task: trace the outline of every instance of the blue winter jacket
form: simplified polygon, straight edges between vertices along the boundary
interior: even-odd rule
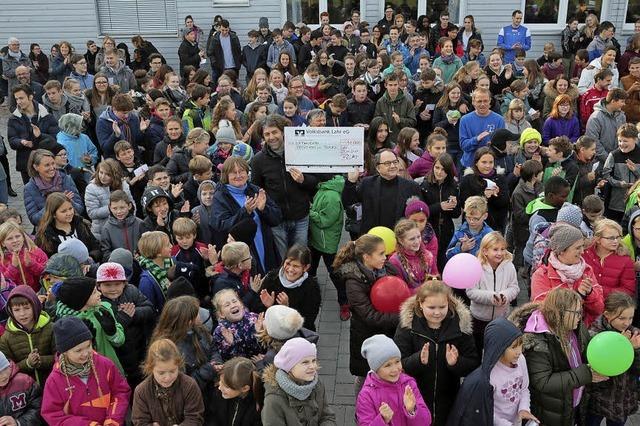
[[[35,226],[37,226],[41,219],[44,212],[47,194],[43,194],[41,190],[36,185],[32,177],[24,188],[24,203],[26,212],[31,223]],[[72,204],[77,215],[81,215],[84,211],[84,205],[75,184],[70,176],[60,172],[62,175],[62,192],[70,191],[74,193]]]
[[[479,233],[475,233],[470,229],[467,221],[465,220],[455,232],[447,248],[446,255],[447,259],[449,259],[457,254],[462,253],[461,248],[461,238],[466,235],[475,239],[475,245],[471,250],[467,252],[475,256],[480,248],[481,241],[485,235],[493,231],[485,222],[482,229]]]
[[[82,133],[78,136],[74,136],[61,131],[57,135],[57,141],[60,145],[64,146],[68,156],[68,161],[71,166],[75,168],[81,168],[86,166],[82,161],[82,156],[86,153],[90,153],[94,166],[98,161],[98,152],[96,147],[87,135]]]
[[[115,158],[114,146],[117,141],[126,140],[130,142],[136,152],[138,151],[138,146],[143,142],[143,135],[140,129],[140,121],[138,116],[134,113],[129,113],[127,121],[119,120],[113,111],[112,107],[108,107],[100,116],[97,123],[96,130],[97,137],[105,158]],[[114,122],[118,123],[121,132],[120,136],[116,136],[112,127]]]
[[[138,288],[143,295],[153,304],[155,312],[159,314],[162,310],[166,301],[166,297],[157,281],[148,270],[144,269],[140,277],[140,282]]]

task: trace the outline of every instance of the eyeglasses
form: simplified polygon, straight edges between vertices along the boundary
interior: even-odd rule
[[[88,63],[84,60],[76,62],[76,64],[82,65],[86,65]]]
[[[599,238],[604,239],[611,241],[616,241],[622,239],[622,236],[618,236],[620,235],[616,236],[611,236],[607,237],[603,236],[598,236]]]
[[[635,231],[640,231],[640,227],[633,227],[632,229]]]
[[[101,85],[108,84],[108,82],[106,81],[95,81],[96,86],[97,85]]]
[[[478,216],[471,216],[467,215],[466,218],[467,221],[470,222],[479,222],[483,220],[484,220],[484,215]]]
[[[400,165],[398,160],[392,160],[394,161],[391,161],[381,162],[377,164],[380,165],[387,167],[396,166]]]
[[[62,153],[64,152],[59,152],[61,153],[56,154],[56,157],[68,157],[68,154],[66,152]]]
[[[241,263],[252,260],[252,256],[250,254],[250,256],[241,260]]]

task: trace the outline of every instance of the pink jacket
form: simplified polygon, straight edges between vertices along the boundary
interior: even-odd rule
[[[18,284],[24,284],[28,285],[37,293],[40,289],[40,276],[44,270],[46,264],[48,260],[47,254],[39,248],[35,246],[29,253],[29,258],[30,262],[27,266],[24,258],[26,250],[23,248],[19,253],[19,267],[13,266],[13,253],[4,251],[4,257],[0,262],[0,272],[6,277]]]
[[[421,265],[421,260],[418,255],[409,253],[398,246],[396,252],[389,258],[389,262],[401,273],[401,277],[413,291],[420,286],[429,275],[434,276],[439,274],[436,261],[436,257],[427,249],[424,243],[422,243],[421,248],[425,256],[425,262],[429,268],[425,270]],[[406,270],[401,261],[398,253],[401,252],[407,260],[410,271]],[[411,271],[412,276],[408,275]]]
[[[131,390],[127,382],[113,362],[106,357],[94,352],[93,359],[95,373],[90,374],[86,385],[78,376],[67,377],[61,370],[57,360],[45,384],[42,404],[41,415],[50,426],[119,426],[124,424],[128,408]]]
[[[356,403],[356,411],[357,425],[362,426],[431,426],[431,414],[422,397],[414,379],[403,372],[396,383],[387,382],[379,378],[374,372],[370,371],[367,376],[361,391],[358,395]],[[411,417],[404,407],[403,399],[406,385],[411,387],[416,399],[416,411]],[[383,402],[388,404],[394,414],[390,423],[385,423],[379,411],[379,407]]]
[[[616,291],[620,291],[626,293],[635,298],[636,288],[636,276],[633,262],[629,256],[615,254],[611,254],[602,261],[596,252],[595,245],[584,251],[583,257],[587,264],[591,266],[599,284],[602,286],[603,296],[605,300],[609,293]]]

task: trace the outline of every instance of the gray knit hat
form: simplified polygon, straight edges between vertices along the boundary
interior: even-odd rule
[[[82,131],[83,117],[80,115],[72,113],[68,113],[61,116],[58,123],[60,130],[66,133],[74,136],[78,136]]]
[[[366,339],[363,343],[361,349],[361,354],[367,361],[371,370],[375,372],[390,359],[394,357],[401,358],[401,353],[399,349],[392,339],[382,334],[378,334]]]
[[[220,127],[215,134],[216,144],[223,143],[227,143],[235,146],[237,144],[237,140],[235,132],[232,126],[226,126],[224,127]]]
[[[108,260],[109,262],[113,262],[121,264],[122,266],[130,271],[133,269],[133,256],[130,251],[123,248],[116,248],[111,254]]]
[[[580,229],[568,224],[556,224],[551,229],[549,233],[550,239],[549,247],[554,253],[559,254],[561,253],[578,241],[583,239],[584,237]]]
[[[556,220],[558,222],[563,222],[572,225],[577,228],[580,228],[583,220],[583,216],[582,211],[578,206],[569,203],[565,203],[558,212]]]
[[[269,24],[268,19],[267,17],[261,17],[259,20],[259,28],[269,28]]]

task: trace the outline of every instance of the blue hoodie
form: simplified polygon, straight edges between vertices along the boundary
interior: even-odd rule
[[[522,49],[526,51],[530,50],[531,46],[531,35],[530,30],[526,27],[520,24],[516,29],[512,25],[508,25],[500,29],[497,41],[497,46],[505,51],[505,55],[504,53],[503,63],[512,63],[515,58],[515,53],[512,47],[515,44],[519,43]]]
[[[461,248],[461,237],[468,236],[475,238],[475,245],[471,250],[467,252],[475,256],[480,248],[481,241],[485,235],[493,231],[484,221],[483,223],[483,227],[478,233],[474,233],[469,227],[468,222],[465,220],[455,232],[447,248],[446,255],[447,259],[449,259],[455,255],[462,253]]]

